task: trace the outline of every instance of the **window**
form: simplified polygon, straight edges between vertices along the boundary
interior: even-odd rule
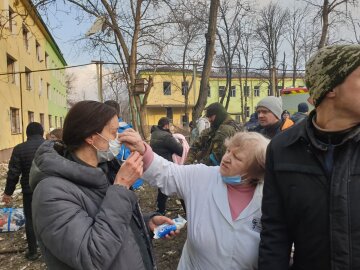
[[[19,134],[20,132],[20,122],[19,109],[15,108],[10,108],[10,112],[11,126],[11,133],[14,134]]]
[[[29,30],[23,25],[22,29],[23,41],[25,47],[28,52],[29,48]]]
[[[171,95],[171,83],[169,82],[163,82],[163,94],[166,95]]]
[[[268,96],[271,96],[271,85],[269,85],[268,88]]]
[[[45,52],[45,67],[48,68],[49,55]]]
[[[38,61],[41,62],[42,62],[42,59],[41,48],[40,44],[36,41],[36,56]]]
[[[51,97],[50,96],[51,92],[50,94],[51,90],[50,89],[50,84],[47,83],[47,89],[46,87],[47,93],[47,97],[49,101]]]
[[[43,113],[40,113],[40,123],[43,127],[44,128],[45,128],[45,124],[44,115]]]
[[[277,93],[279,93],[280,94],[282,89],[284,88],[281,86],[277,86]]]
[[[189,86],[188,81],[183,81],[182,84],[182,95],[186,96],[185,95],[187,94]]]
[[[240,115],[236,115],[235,118],[236,122],[240,123],[241,121],[241,116]]]
[[[246,85],[244,85],[244,95],[245,97],[249,97],[250,95],[250,86]]]
[[[30,111],[28,111],[28,123],[34,122],[34,112]]]
[[[39,97],[42,96],[43,90],[43,80],[44,79],[40,78],[39,83]]]
[[[250,117],[250,107],[247,106],[245,109],[245,113],[246,117]]]
[[[64,127],[63,126],[63,119],[64,118],[60,117],[60,128]]]
[[[16,62],[14,58],[13,58],[9,55],[7,55],[7,73],[9,73],[8,76],[8,81],[9,83],[13,83],[14,85],[15,81],[15,62]]]
[[[54,122],[54,126],[57,128],[58,127],[57,124],[57,116],[53,117],[55,118]]]
[[[219,97],[221,97],[225,96],[225,86],[219,86],[219,90],[218,88],[219,93]]]
[[[27,90],[31,90],[32,89],[32,85],[31,70],[26,67],[25,68],[25,72],[26,88]]]
[[[236,97],[236,86],[231,86],[230,97]]]
[[[211,88],[209,84],[208,87],[208,97],[211,97]]]
[[[49,124],[49,128],[52,128],[53,127],[52,122],[52,115],[49,115],[48,118]]]
[[[254,96],[259,97],[260,95],[260,86],[254,86]]]
[[[9,7],[9,13],[8,24],[9,30],[12,34],[14,32],[14,28],[15,24],[14,19],[14,14],[15,14],[13,10]]]

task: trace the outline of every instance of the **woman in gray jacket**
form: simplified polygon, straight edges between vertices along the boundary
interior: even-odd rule
[[[41,145],[35,156],[30,175],[30,185],[34,191],[32,203],[34,226],[41,250],[49,269],[129,269],[133,270],[156,269],[149,233],[156,226],[166,222],[173,223],[169,218],[153,214],[144,219],[140,211],[135,193],[128,188],[142,175],[143,169],[142,155],[133,152],[123,164],[114,179],[109,179],[107,163],[102,161],[102,157],[111,155],[108,147],[117,136],[118,122],[115,110],[109,106],[95,101],[82,101],[72,107],[65,119],[63,133],[63,143],[48,141]]]

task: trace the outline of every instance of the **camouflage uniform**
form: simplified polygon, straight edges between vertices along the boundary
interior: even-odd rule
[[[224,144],[225,139],[233,136],[237,131],[242,131],[242,127],[241,127],[228,115],[218,129],[211,127],[204,130],[191,146],[185,164],[190,164],[201,163],[206,165],[211,166],[219,165],[223,155],[225,154],[226,148]]]
[[[333,89],[338,85],[344,82],[345,78],[357,68],[360,66],[360,45],[333,45],[321,49],[313,56],[310,59],[306,65],[305,79],[306,85],[313,100],[315,107],[318,106],[327,93]]]

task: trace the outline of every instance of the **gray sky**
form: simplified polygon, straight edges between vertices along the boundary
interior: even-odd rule
[[[76,20],[76,16],[78,16],[73,8],[70,13],[58,12],[54,11],[54,8],[51,7],[46,10],[50,13],[48,17],[49,28],[64,56],[69,66],[70,65],[74,65],[88,63],[96,59],[80,47],[85,43],[77,40],[83,37],[92,24],[90,21],[83,21],[80,25]],[[85,67],[71,70],[77,75],[77,80],[74,84],[77,92],[79,96],[89,99],[97,99],[96,88],[96,70],[94,66]],[[304,4],[304,2],[300,0],[279,0],[279,3],[286,7],[290,8]],[[343,27],[336,32],[344,36],[336,37],[350,39],[354,35],[350,27]],[[256,6],[260,8],[270,2],[270,0],[256,0],[258,4]],[[57,1],[58,10],[70,10],[68,9],[63,7],[63,1]],[[360,11],[358,7],[356,13],[359,19],[360,16]],[[313,0],[313,2],[322,2],[322,0]],[[47,18],[43,19],[47,22]]]

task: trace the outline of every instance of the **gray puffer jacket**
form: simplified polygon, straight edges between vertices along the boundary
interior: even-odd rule
[[[152,253],[152,249],[149,234],[137,203],[137,198],[134,192],[118,185],[111,185],[103,169],[91,167],[79,160],[75,156],[60,150],[56,151],[53,142],[45,142],[36,153],[30,174],[30,186],[34,190],[32,205],[34,227],[41,250],[49,269],[119,269],[124,270],[129,269],[133,270],[156,269]]]

